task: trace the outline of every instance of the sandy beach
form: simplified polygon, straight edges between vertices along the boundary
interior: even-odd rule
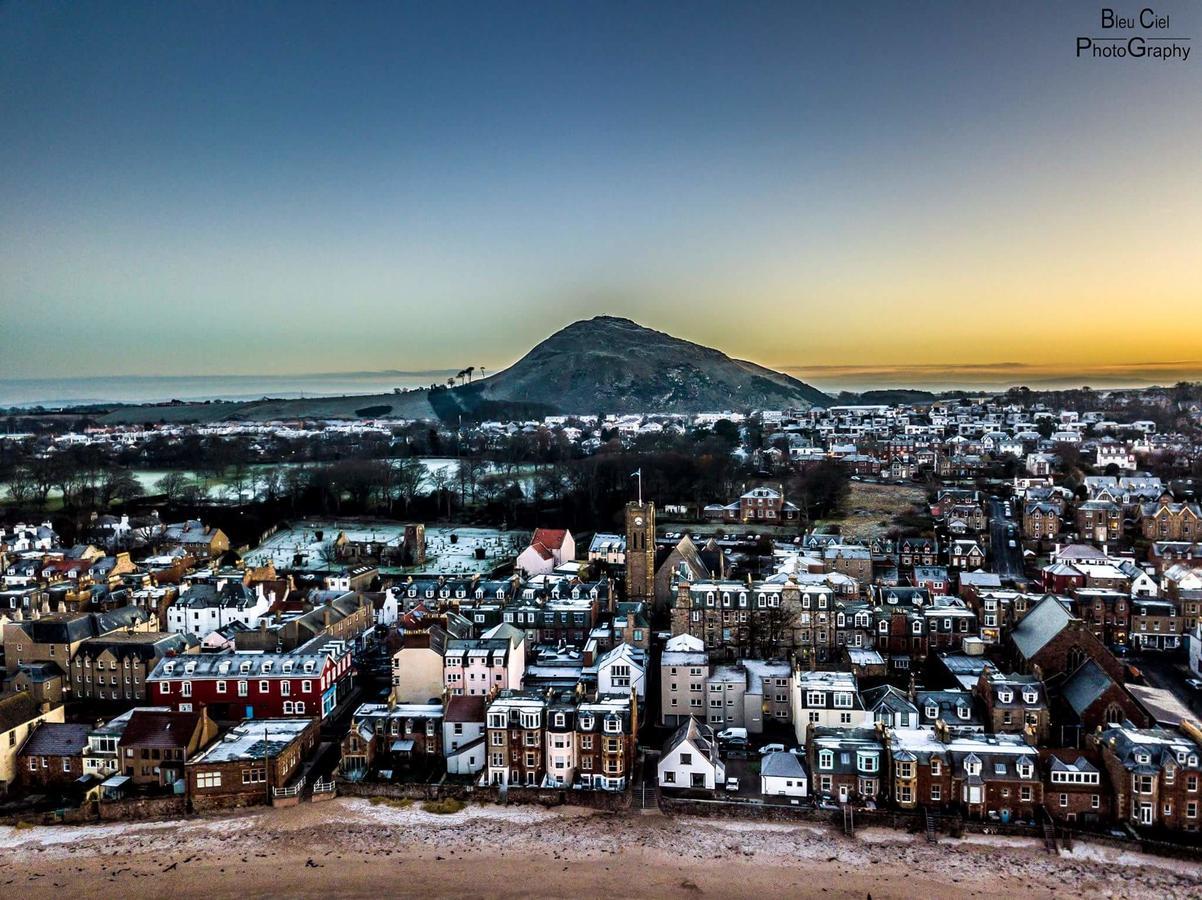
[[[929,845],[922,839],[892,831],[864,830],[853,839],[816,827],[597,813],[582,810],[479,806],[449,816],[357,800],[341,799],[330,803],[171,822],[73,827],[0,828],[0,893],[12,897],[49,897],[63,894],[194,897],[411,895],[503,898],[601,896],[626,897],[782,897],[789,896],[870,897],[1195,897],[1202,893],[1202,863],[1185,863],[1085,844],[1054,858],[1033,840],[981,836]]]

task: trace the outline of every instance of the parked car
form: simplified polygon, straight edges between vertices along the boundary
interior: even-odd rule
[[[739,779],[734,777],[729,777],[725,783],[725,789],[729,792],[737,792],[740,786]]]
[[[782,752],[786,750],[785,745],[780,743],[770,743],[762,746],[759,750],[760,755],[765,755],[776,752]]]
[[[1188,678],[1185,683],[1190,687],[1195,690],[1202,690],[1202,679],[1196,678]]]
[[[748,738],[748,732],[746,728],[738,727],[731,727],[718,732],[717,738],[722,741],[740,740],[746,742]]]

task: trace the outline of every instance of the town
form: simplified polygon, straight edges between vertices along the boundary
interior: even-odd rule
[[[287,807],[344,796],[420,802],[451,811],[468,804],[572,805],[620,812],[822,822],[844,832],[879,824],[939,839],[976,830],[1028,837],[1054,853],[1084,838],[1166,852],[1198,850],[1202,805],[1202,388],[1186,384],[1164,389],[1004,393],[761,411],[573,416],[451,423],[386,420],[112,424],[86,412],[13,411],[0,441],[3,694],[0,698],[0,813],[9,823],[77,823],[194,816],[251,805]]]

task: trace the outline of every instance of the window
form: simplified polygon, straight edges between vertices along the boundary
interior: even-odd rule
[[[221,785],[221,774],[218,770],[217,772],[198,772],[196,776],[196,784],[198,789],[206,789],[219,788]]]
[[[243,680],[237,682],[237,693],[239,697],[244,697],[248,696],[248,682]]]
[[[680,764],[686,766],[691,765],[692,761],[692,753],[682,753],[680,756]]]
[[[261,767],[259,768],[244,769],[242,772],[242,784],[248,784],[266,783],[266,769]]]
[[[259,683],[259,689],[258,687],[260,693],[269,693],[270,686],[270,682],[266,680],[260,680]]]
[[[225,680],[220,680],[216,682],[216,689],[217,693],[224,694],[227,690],[227,684]]]
[[[818,756],[819,767],[825,769],[829,769],[833,767],[833,752],[829,750],[821,750]]]
[[[668,784],[675,784],[675,771],[666,771],[664,774],[664,782]]]
[[[930,791],[930,799],[933,801],[941,801],[941,785],[932,785]]]

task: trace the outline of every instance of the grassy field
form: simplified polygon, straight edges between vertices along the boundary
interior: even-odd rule
[[[908,511],[912,506],[924,506],[926,501],[925,491],[918,485],[899,485],[858,482],[852,481],[846,507],[846,512],[842,517],[825,520],[820,524],[841,526],[844,536],[866,538],[887,532],[895,515]]]

